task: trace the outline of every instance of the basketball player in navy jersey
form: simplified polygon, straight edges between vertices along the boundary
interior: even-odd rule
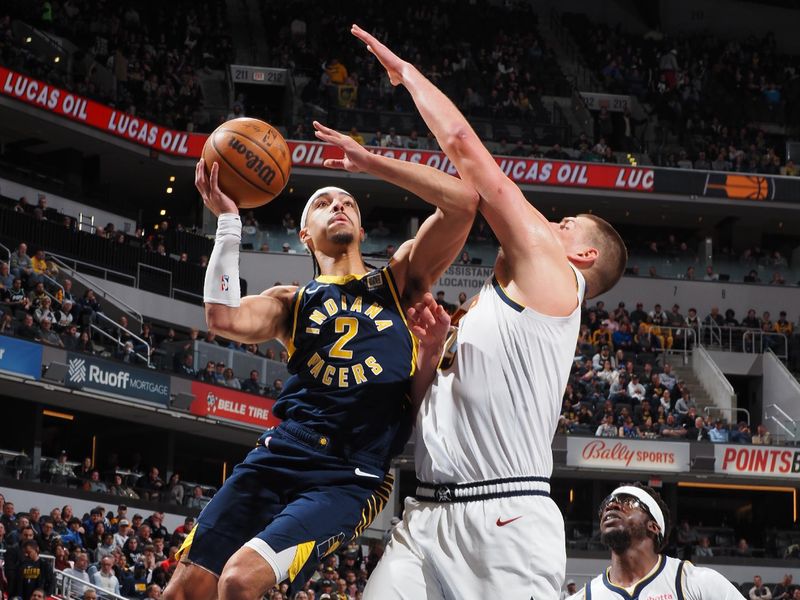
[[[273,410],[283,423],[262,435],[257,446],[235,470],[202,513],[180,552],[181,562],[165,593],[166,600],[257,599],[276,583],[287,580],[299,585],[322,558],[361,533],[381,510],[391,492],[390,458],[402,449],[410,433],[413,417],[409,396],[417,349],[403,313],[417,302],[460,252],[477,211],[478,195],[461,181],[435,169],[371,154],[354,141],[316,123],[318,137],[342,147],[345,158],[325,162],[328,167],[369,173],[406,189],[437,207],[435,213],[424,222],[415,238],[401,245],[386,268],[370,270],[361,258],[360,245],[364,235],[358,203],[345,189],[321,188],[310,197],[301,217],[299,236],[311,252],[321,274],[303,287],[277,286],[255,296],[240,298],[238,260],[241,224],[235,202],[219,190],[216,162],[207,177],[202,160],[196,167],[196,185],[206,205],[218,218],[215,246],[208,265],[204,290],[206,318],[210,331],[245,344],[278,338],[290,351],[290,377]],[[421,348],[420,357],[432,354]]]
[[[571,596],[569,600],[629,600],[633,598],[671,598],[679,600],[738,600],[744,597],[725,577],[710,568],[696,567],[691,562],[670,557],[660,553],[666,545],[665,534],[670,528],[668,508],[655,490],[635,482],[629,485],[623,484],[613,491],[602,503],[599,510],[601,541],[611,549],[611,565],[601,574],[590,581],[577,593]]]

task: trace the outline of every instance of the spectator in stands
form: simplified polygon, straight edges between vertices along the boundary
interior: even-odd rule
[[[163,487],[163,482],[159,476],[159,469],[153,465],[145,476],[144,474],[137,482],[136,486],[142,498],[158,501],[160,494]]]
[[[389,132],[381,141],[381,146],[385,147],[396,148],[402,148],[403,144],[401,136],[397,134],[397,133],[394,127],[390,127]]]
[[[714,555],[713,551],[710,545],[710,541],[707,536],[703,536],[699,538],[697,546],[695,546],[694,551],[694,557],[698,558],[713,557]]]
[[[203,490],[201,486],[195,486],[192,491],[192,496],[187,498],[185,503],[187,508],[201,509],[205,507],[209,500],[204,495]]]
[[[717,419],[714,428],[710,429],[708,433],[710,441],[714,443],[728,443],[729,439],[729,431],[725,422],[721,419]]]
[[[37,340],[47,345],[63,348],[63,343],[60,337],[52,328],[52,319],[44,317],[40,324],[39,331]]]
[[[28,311],[30,308],[30,301],[25,292],[21,278],[15,277],[11,287],[6,289],[0,290],[0,298],[2,300],[4,311],[16,316],[22,315],[23,311]]]
[[[26,286],[30,286],[29,280],[33,274],[33,268],[31,259],[27,253],[27,246],[24,242],[19,244],[16,250],[10,254],[10,269],[13,276],[21,279]]]
[[[50,482],[57,485],[67,485],[75,476],[71,466],[67,462],[68,457],[66,452],[62,451],[55,462],[50,465],[49,470]]]
[[[662,437],[671,438],[686,438],[687,432],[676,420],[674,415],[670,413],[667,417],[666,423],[661,426],[659,433]]]
[[[0,310],[0,314],[2,314],[2,318],[0,318],[0,335],[13,336],[15,335],[16,326],[14,322],[13,317],[10,313],[2,313]]]
[[[209,360],[206,365],[205,369],[198,373],[197,378],[206,383],[215,383],[216,379],[215,372],[216,374],[216,365],[214,361]]]
[[[738,423],[737,428],[731,431],[729,438],[730,443],[743,444],[752,444],[752,436],[749,427],[746,422],[742,421]]]
[[[100,569],[93,577],[93,583],[97,586],[110,593],[119,596],[120,594],[120,583],[113,571],[114,562],[111,557],[105,557],[100,562]]]
[[[14,278],[13,274],[11,274],[9,264],[3,261],[0,261],[0,288],[6,289],[11,288],[13,284]]]
[[[284,388],[284,384],[282,379],[276,378],[273,382],[269,392],[272,397],[278,397],[282,392]]]
[[[261,386],[259,382],[259,374],[257,370],[252,370],[248,379],[244,380],[241,385],[241,389],[242,391],[258,395],[262,394]]]
[[[192,378],[196,377],[200,378],[193,368],[193,354],[185,351],[181,356],[179,361],[174,369],[176,373],[182,376]]]
[[[37,282],[33,290],[29,293],[28,298],[29,298],[31,307],[34,311],[39,308],[44,300],[49,298],[42,282]]]
[[[224,378],[222,383],[226,387],[239,390],[241,386],[240,382],[235,376],[232,368],[229,367],[224,369],[223,376]]]
[[[685,394],[681,395],[676,402],[674,407],[675,411],[678,415],[684,415],[688,414],[690,409],[696,406],[695,402],[687,390]]]
[[[117,525],[117,531],[114,535],[114,540],[115,544],[118,548],[122,549],[129,538],[132,531],[130,527],[130,522],[126,519],[121,519]]]
[[[180,481],[180,473],[173,473],[170,478],[167,490],[167,499],[172,504],[183,505],[185,491],[183,486]]]
[[[53,568],[49,561],[40,557],[38,544],[33,540],[22,542],[21,546],[24,558],[18,567],[17,574],[19,581],[19,593],[24,598],[30,598],[35,589],[44,590],[45,594],[50,595],[54,593],[55,583]]]
[[[80,333],[78,343],[77,351],[85,354],[94,355],[95,353],[94,347],[91,341],[88,330],[85,330]]]
[[[751,443],[755,445],[771,445],[771,434],[762,423],[757,426],[757,433],[752,438]]]
[[[33,316],[26,313],[23,318],[22,322],[18,324],[15,334],[19,338],[31,341],[36,341],[39,336],[39,329],[35,326]]]
[[[755,575],[753,581],[754,585],[750,589],[748,595],[751,600],[772,600],[772,594],[768,587],[764,585],[760,575]],[[740,540],[741,544],[744,540]]]
[[[604,416],[601,424],[597,428],[595,432],[596,437],[618,437],[618,432],[617,428],[614,424],[614,419],[613,415],[606,415]]]
[[[64,300],[61,304],[60,308],[54,311],[52,320],[57,331],[61,332],[70,327],[74,319],[73,308],[74,306],[71,300]]]
[[[84,294],[80,302],[82,325],[87,325],[91,322],[95,321],[95,313],[103,312],[101,305],[92,289],[87,289]]]
[[[792,584],[793,578],[792,573],[788,573],[783,576],[782,581],[773,588],[772,595],[772,600],[791,600],[793,589],[797,587]]]
[[[96,469],[92,469],[90,476],[86,483],[83,487],[89,491],[94,492],[107,492],[108,490],[107,486],[100,478],[100,472]]]
[[[89,561],[88,555],[84,551],[80,551],[75,554],[74,562],[74,566],[64,570],[65,574],[87,584],[91,583],[88,571]],[[73,595],[82,596],[87,586],[75,582],[71,582],[70,590]]]

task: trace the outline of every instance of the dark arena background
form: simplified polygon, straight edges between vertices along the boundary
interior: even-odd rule
[[[207,333],[202,303],[205,270],[216,224],[194,188],[194,168],[208,134],[225,120],[245,115],[265,120],[283,132],[292,153],[293,174],[280,198],[244,214],[240,264],[243,293],[311,279],[313,263],[297,236],[301,210],[310,193],[325,184],[348,188],[360,201],[368,261],[381,266],[431,211],[421,200],[369,176],[325,169],[321,161],[341,154],[334,146],[314,140],[312,120],[319,120],[381,154],[455,173],[402,88],[392,88],[380,66],[348,32],[354,21],[377,33],[449,95],[527,198],[552,220],[587,211],[607,219],[622,233],[630,254],[624,277],[611,291],[585,304],[572,373],[554,443],[553,497],[566,520],[567,578],[580,586],[608,565],[608,551],[600,541],[597,506],[620,481],[638,480],[659,490],[673,515],[666,554],[715,568],[752,599],[755,575],[778,598],[800,574],[798,491],[800,484],[800,166],[800,3],[794,0],[506,1],[353,0],[330,7],[320,1],[196,0],[188,1],[6,0],[0,4],[0,310],[0,487],[5,503],[0,556],[15,549],[24,518],[31,519],[44,556],[55,561],[56,577],[47,593],[60,598],[84,596],[68,574],[76,547],[87,547],[90,564],[112,555],[123,598],[158,598],[175,567],[174,549],[186,536],[185,517],[196,517],[265,428],[277,424],[271,409],[287,378],[287,351],[276,341],[246,347]],[[355,543],[326,558],[302,595],[284,585],[267,597],[359,599],[405,498],[416,489],[412,446],[393,463],[397,484],[387,507]],[[498,244],[479,215],[463,252],[431,290],[450,307],[477,292],[491,272]],[[102,506],[107,531],[118,533],[108,548],[88,513]],[[150,523],[158,563],[150,569],[140,548],[151,541],[140,522]],[[133,522],[139,551],[118,530],[122,518]],[[86,525],[83,534],[69,531],[65,506]],[[14,579],[13,564],[6,559],[6,579]]]

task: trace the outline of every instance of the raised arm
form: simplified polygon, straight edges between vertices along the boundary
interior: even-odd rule
[[[565,313],[574,309],[574,294],[570,295],[574,289],[574,279],[563,250],[545,216],[530,204],[515,183],[505,175],[464,117],[450,100],[412,65],[398,57],[372,35],[354,25],[351,32],[364,43],[386,69],[392,84],[406,86],[421,115],[444,151],[456,167],[461,177],[479,193],[481,199],[479,208],[497,237],[507,258],[508,279],[513,281],[525,303],[553,314]],[[548,281],[548,295],[541,294],[541,280]]]
[[[213,163],[209,177],[206,173],[204,162],[201,158],[196,167],[195,184],[203,199],[204,203],[219,219],[214,246],[205,275],[204,296],[206,321],[210,331],[237,342],[257,343],[276,338],[287,344],[290,332],[291,301],[296,290],[296,286],[276,286],[258,295],[241,298],[239,280],[239,244],[241,240],[241,222],[236,204],[220,190],[218,183],[219,164]]]
[[[350,172],[365,172],[405,189],[436,207],[436,212],[423,223],[414,239],[402,245],[394,256],[393,267],[407,305],[416,302],[452,263],[461,251],[473,222],[479,199],[476,191],[465,182],[428,166],[402,161],[371,153],[349,137],[315,122],[316,135],[319,139],[339,146],[345,153],[343,159],[329,159],[324,162],[326,167],[346,170]]]

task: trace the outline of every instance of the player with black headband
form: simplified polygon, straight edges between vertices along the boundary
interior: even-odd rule
[[[362,532],[378,514],[391,493],[390,459],[402,449],[410,433],[414,408],[410,405],[411,379],[418,366],[429,382],[444,340],[416,344],[404,315],[414,317],[414,308],[437,310],[427,291],[461,251],[477,210],[478,194],[460,180],[429,167],[373,155],[350,138],[316,123],[317,137],[345,150],[343,159],[325,161],[327,167],[368,173],[402,187],[434,205],[437,211],[422,224],[415,238],[403,243],[385,268],[368,268],[359,248],[364,235],[358,203],[352,194],[341,188],[325,187],[312,194],[304,208],[299,237],[313,255],[319,274],[305,286],[276,286],[257,295],[240,298],[238,256],[242,225],[235,202],[220,191],[216,163],[207,177],[201,160],[196,169],[196,185],[206,205],[218,218],[217,233],[204,288],[206,317],[209,329],[227,338],[244,343],[257,343],[277,337],[288,348],[290,377],[273,410],[283,423],[260,436],[258,443],[206,507],[179,552],[181,563],[165,592],[165,600],[259,598],[276,583],[288,580],[298,585],[320,560]]]
[[[569,600],[630,600],[638,598],[673,598],[677,600],[738,600],[743,597],[728,580],[716,571],[661,554],[666,544],[665,535],[670,531],[669,508],[652,488],[635,483],[619,486],[601,503],[599,511],[601,541],[611,549],[611,565]]]

